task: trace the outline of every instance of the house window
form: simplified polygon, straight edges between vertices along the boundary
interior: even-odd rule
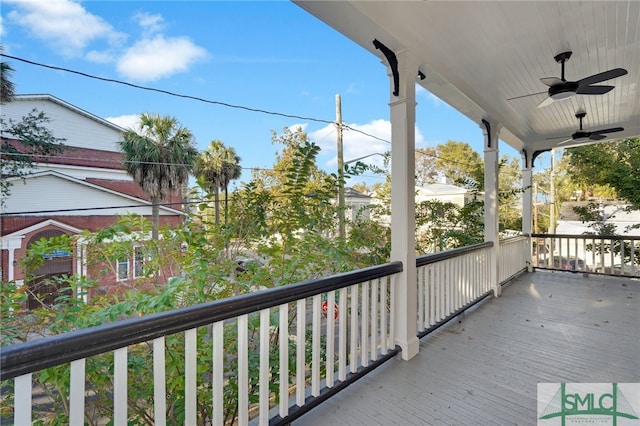
[[[142,247],[136,247],[134,250],[134,265],[133,263],[134,278],[136,278],[144,276],[144,265],[145,261],[144,252]]]
[[[127,280],[129,277],[129,260],[126,256],[117,260],[117,279],[120,280]]]

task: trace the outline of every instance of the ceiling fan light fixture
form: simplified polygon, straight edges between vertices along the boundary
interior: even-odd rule
[[[567,89],[550,94],[551,95],[549,96],[555,100],[560,100],[565,99],[571,97],[575,95],[575,91],[572,91],[567,88]]]

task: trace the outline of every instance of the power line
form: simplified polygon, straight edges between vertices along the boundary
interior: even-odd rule
[[[22,58],[0,53],[1,56],[37,66],[54,70],[76,74],[85,77],[102,81],[124,85],[138,89],[156,92],[176,97],[190,99],[206,103],[237,109],[289,118],[319,122],[327,124],[333,124],[333,122],[314,118],[276,112],[232,104],[220,101],[211,100],[195,96],[178,93],[156,88],[134,84],[120,80],[102,77],[67,68],[44,64]]]
[[[65,160],[88,161],[92,161],[104,163],[122,164],[129,163],[155,165],[163,165],[182,166],[186,165],[182,163],[160,162],[123,160],[119,160],[103,158],[70,157],[69,156],[51,155],[20,153],[2,152],[1,154],[4,156],[29,157],[38,159],[40,158],[44,159],[51,158],[55,159],[60,158]],[[244,170],[256,170],[273,171],[275,170],[270,168],[250,167],[239,167]],[[230,161],[222,159],[222,162],[234,163]],[[52,164],[69,165],[66,163],[54,163]],[[74,150],[72,146],[70,150]]]
[[[156,206],[167,207],[176,205],[180,206],[198,204],[207,204],[216,203],[216,201],[206,198],[193,201],[168,202],[158,203],[137,204],[112,206],[90,207],[78,208],[58,209],[44,210],[22,211],[16,212],[0,213],[0,217],[16,216],[30,214],[39,214],[62,213],[99,210],[121,209],[134,208],[144,208]],[[280,199],[290,197],[287,195],[273,195],[271,199]],[[228,200],[219,199],[216,204],[221,204]],[[313,198],[313,195],[306,194],[307,197]],[[140,201],[144,202],[147,200],[142,200]]]
[[[371,138],[390,144],[392,143],[385,139],[352,127],[343,123],[337,123],[334,121],[277,112],[255,108],[232,104],[220,101],[212,100],[190,95],[182,94],[165,90],[131,83],[120,80],[102,77],[71,69],[52,65],[45,64],[2,53],[0,53],[0,56],[19,61],[32,65],[54,70],[66,72],[97,80],[119,84],[139,89],[149,91],[165,94],[171,96],[193,100],[210,104],[253,112],[302,120],[305,120],[327,124],[339,125],[344,129],[350,130]],[[446,159],[433,154],[423,154],[451,163],[471,166],[474,164],[448,159]]]

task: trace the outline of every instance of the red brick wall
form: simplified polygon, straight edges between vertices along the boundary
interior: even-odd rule
[[[64,224],[80,229],[95,231],[105,228],[114,224],[119,218],[112,216],[52,216],[32,217],[8,216],[1,219],[2,234],[5,235],[36,224],[44,221],[48,219],[52,219]],[[15,250],[14,257],[18,263],[14,271],[14,280],[23,280],[25,275],[20,266],[20,260],[24,258],[26,254],[26,245],[34,235],[45,230],[52,229],[56,229],[68,234],[70,233],[53,225],[49,225],[38,229],[30,233],[26,234],[23,240],[23,247]],[[104,275],[96,271],[101,268],[97,268],[88,274],[92,278],[96,278],[100,283],[100,287],[104,286],[107,293],[115,291],[109,288],[113,286],[140,285],[141,280],[130,280],[134,282],[122,282],[116,283],[115,275],[113,273]],[[182,216],[160,216],[160,222],[161,226],[178,226],[182,221]],[[2,250],[2,280],[8,280],[8,250]],[[74,259],[73,269],[74,274],[78,272],[76,263]],[[163,276],[169,276],[170,270],[163,271]]]

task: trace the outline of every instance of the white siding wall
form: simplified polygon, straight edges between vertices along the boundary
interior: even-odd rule
[[[11,189],[11,194],[5,201],[4,213],[15,213],[31,211],[54,210],[63,210],[77,208],[100,208],[141,204],[141,207],[131,208],[73,211],[56,213],[56,215],[82,216],[93,215],[116,215],[130,213],[146,215],[151,215],[151,207],[142,205],[139,201],[95,188],[76,182],[71,181],[54,176],[48,175],[37,177],[29,177],[24,185],[21,181],[15,181]],[[169,213],[160,209],[160,215]]]
[[[96,116],[54,98],[43,95],[39,97],[19,97],[13,102],[2,105],[2,115],[4,119],[20,120],[24,116],[28,115],[34,108],[45,113],[51,120],[47,125],[55,137],[66,139],[65,144],[71,146],[109,151],[120,152],[117,143],[121,138],[121,132],[118,127],[107,122]]]

